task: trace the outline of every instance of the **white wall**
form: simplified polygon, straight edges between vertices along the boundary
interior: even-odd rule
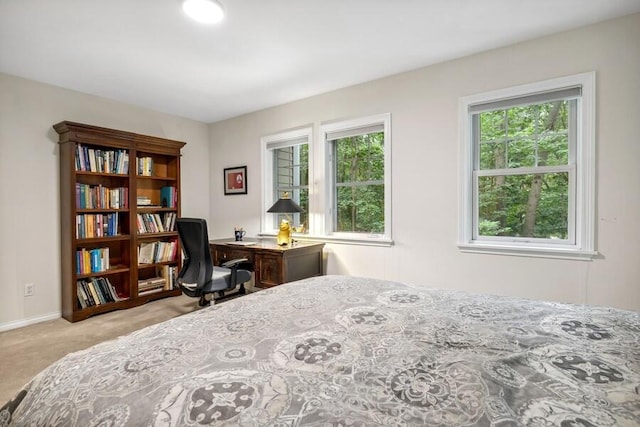
[[[519,296],[530,298],[612,306],[640,310],[640,166],[640,145],[637,123],[640,111],[640,13],[607,22],[487,52],[329,93],[210,125],[212,189],[210,215],[212,237],[228,237],[233,226],[241,225],[252,235],[258,234],[261,206],[259,137],[312,123],[317,132],[319,122],[390,112],[392,116],[393,220],[394,246],[390,248],[327,244],[327,273],[359,275],[413,282],[422,285]],[[597,74],[597,247],[601,255],[591,262],[462,253],[456,248],[458,200],[458,99],[462,96],[594,70]],[[224,196],[222,184],[223,167],[248,165],[248,195]]]
[[[57,137],[51,126],[59,121],[69,120],[184,141],[182,168],[182,215],[209,218],[210,237],[229,237],[233,226],[244,226],[252,236],[258,232],[261,209],[260,137],[291,128],[327,121],[387,112],[392,114],[393,146],[393,226],[395,246],[388,248],[327,244],[327,273],[359,275],[414,282],[421,285],[514,295],[542,299],[606,305],[640,310],[640,194],[639,139],[636,125],[640,114],[640,14],[635,15],[410,72],[209,125],[6,75],[0,73],[0,331],[60,315],[60,256]],[[458,152],[457,102],[460,96],[592,70],[597,71],[597,210],[597,247],[602,256],[591,262],[524,258],[460,253],[455,245],[457,233]],[[223,196],[223,167],[248,165],[248,195]],[[23,297],[23,283],[35,283],[35,297]]]
[[[183,150],[182,167],[182,212],[184,216],[208,217],[209,205],[209,146],[207,124],[171,116],[80,93],[11,76],[0,74],[0,330],[60,316],[60,256],[59,191],[57,134],[52,128],[53,124],[67,120],[188,142]],[[24,283],[35,283],[35,296],[24,298]]]

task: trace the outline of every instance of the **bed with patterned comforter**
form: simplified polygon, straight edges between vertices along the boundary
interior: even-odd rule
[[[340,276],[323,276],[271,288],[186,315],[64,357],[34,378],[0,414],[0,425],[71,426],[114,426],[271,425],[374,426],[380,425],[605,426],[640,426],[640,313],[607,308],[572,305],[422,288],[396,282]]]

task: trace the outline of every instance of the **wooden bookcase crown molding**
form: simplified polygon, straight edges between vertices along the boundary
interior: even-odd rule
[[[185,142],[67,121],[53,125],[59,137],[60,183],[61,211],[62,313],[64,318],[73,322],[85,319],[95,314],[141,305],[151,300],[181,294],[174,281],[181,266],[179,241],[174,220],[180,216],[180,152]]]

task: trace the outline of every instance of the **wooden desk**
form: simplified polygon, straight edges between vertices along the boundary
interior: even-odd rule
[[[295,242],[292,247],[282,247],[271,241],[263,240],[254,240],[256,244],[243,246],[231,243],[234,238],[214,240],[209,242],[213,263],[218,266],[230,259],[247,258],[253,267],[255,287],[272,287],[284,283],[314,276],[323,275],[323,252],[324,243],[302,242]],[[246,238],[247,242],[252,241]]]

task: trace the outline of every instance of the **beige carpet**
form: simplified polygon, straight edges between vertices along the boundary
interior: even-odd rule
[[[153,324],[199,309],[197,299],[182,295],[146,303],[139,307],[102,314],[76,323],[71,323],[63,319],[58,319],[0,333],[0,408],[9,400],[37,373],[68,353],[84,349],[103,341],[115,338]],[[259,289],[247,287],[249,292]]]

